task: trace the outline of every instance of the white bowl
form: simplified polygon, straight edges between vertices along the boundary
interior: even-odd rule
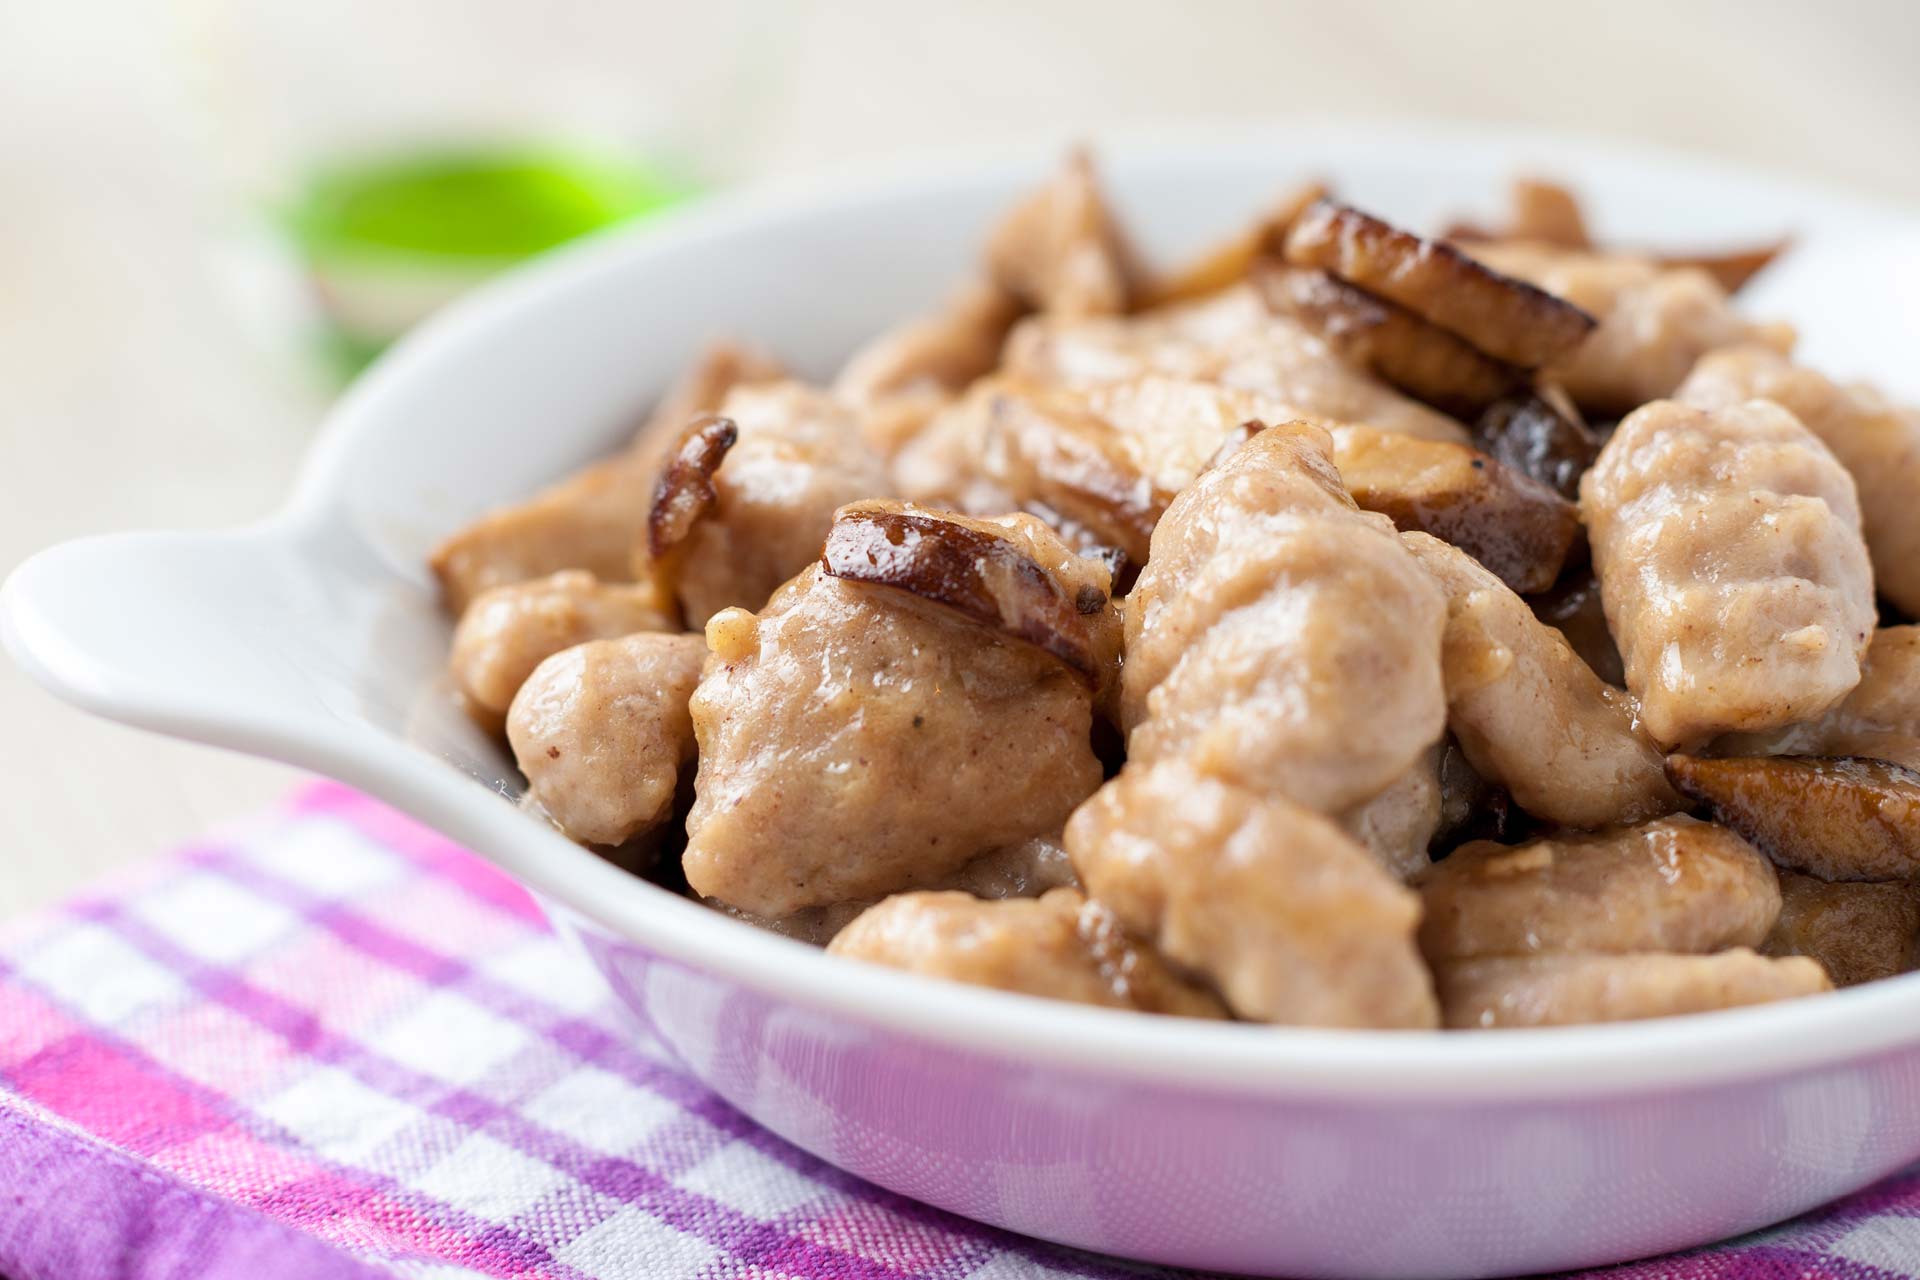
[[[516,811],[511,763],[452,709],[441,674],[449,631],[422,561],[440,534],[607,449],[706,338],[728,333],[759,339],[804,370],[824,375],[862,338],[935,299],[968,267],[987,221],[1054,160],[1040,157],[849,188],[731,198],[555,256],[453,308],[380,363],[340,404],[282,515],[231,534],[127,534],[60,545],[23,564],[0,595],[0,629],[14,656],[45,685],[83,707],[139,726],[290,761],[353,783],[440,828],[532,886],[638,1014],[726,1099],[799,1146],[887,1187],[1024,1233],[1144,1259],[1253,1272],[1355,1276],[1502,1274],[1597,1264],[1706,1242],[1778,1220],[1860,1187],[1920,1155],[1920,976],[1774,1006],[1636,1024],[1481,1034],[1361,1033],[1171,1022],[960,987],[850,964],[736,923],[626,875]],[[1850,200],[1681,158],[1529,136],[1370,130],[1300,124],[1260,137],[1105,149],[1109,184],[1144,248],[1164,258],[1230,228],[1293,178],[1328,175],[1355,202],[1416,225],[1487,209],[1516,168],[1541,169],[1579,184],[1608,235],[1660,244],[1713,245],[1794,230],[1815,242],[1896,228],[1897,217]]]

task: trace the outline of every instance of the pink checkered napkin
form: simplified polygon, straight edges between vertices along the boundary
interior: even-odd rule
[[[615,1009],[595,975],[548,934],[526,894],[471,855],[344,787],[317,785],[268,818],[150,864],[77,902],[0,930],[0,1273],[14,1280],[90,1280],[94,1277],[301,1280],[305,1277],[772,1277],[982,1280],[1167,1275],[1022,1240],[912,1203],[846,1176],[762,1131],[683,1074]],[[1920,1169],[1801,1222],[1721,1248],[1608,1273],[1624,1277],[1875,1277],[1920,1272]]]

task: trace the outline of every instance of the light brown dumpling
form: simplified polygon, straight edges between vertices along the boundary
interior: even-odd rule
[[[1433,965],[1486,956],[1559,953],[1710,952],[1734,946],[1759,946],[1782,909],[1774,868],[1761,853],[1728,829],[1678,815],[1639,826],[1590,835],[1565,834],[1510,847],[1484,841],[1464,845],[1426,872],[1417,883],[1425,908],[1420,933],[1422,951]]]
[[[1725,735],[1713,744],[1716,755],[1773,755],[1861,756],[1888,759],[1920,770],[1920,759],[1911,758],[1920,736],[1920,625],[1881,627],[1872,636],[1862,662],[1861,680],[1843,700],[1821,716],[1765,733]]]
[[[699,627],[725,607],[761,608],[774,590],[817,557],[836,509],[849,502],[885,496],[891,488],[883,463],[869,450],[853,410],[823,390],[787,380],[736,389],[720,404],[719,416],[733,423],[738,434],[710,478],[714,500],[664,562],[642,553],[642,564],[658,566],[658,576],[673,584],[688,627]]]
[[[470,708],[496,726],[523,683],[543,659],[583,642],[645,632],[677,631],[675,619],[658,607],[657,592],[645,584],[603,583],[583,570],[567,570],[550,576],[493,587],[477,597],[462,616],[454,634],[449,667]]]
[[[707,655],[701,636],[651,633],[578,645],[546,659],[523,685],[507,716],[507,733],[518,764],[529,781],[529,796],[565,834],[582,842],[614,846],[655,829],[670,818],[681,769],[693,760],[695,742],[687,705]]]
[[[715,657],[691,702],[701,761],[684,865],[694,891],[757,915],[770,916],[928,886],[987,850],[1058,829],[1074,806],[1098,785],[1103,772],[1090,744],[1094,686],[1087,676],[1041,648],[902,590],[833,578],[816,564],[780,590],[759,615],[729,609],[710,622],[707,635]]]
[[[1417,437],[1466,443],[1467,431],[1458,421],[1403,394],[1336,354],[1323,340],[1293,319],[1275,315],[1251,285],[1239,285],[1204,300],[1128,317],[1032,317],[1014,326],[1003,354],[1001,373],[1033,382],[1085,389],[1157,375],[1260,395],[1291,407],[1292,415],[1323,423],[1350,422]]]
[[[1066,829],[1066,844],[1087,893],[1110,908],[1132,936],[1148,940],[1166,959],[1209,980],[1239,1017],[1282,1024],[1354,1027],[1433,1027],[1438,1020],[1430,980],[1413,942],[1420,900],[1338,826],[1279,795],[1264,796],[1174,762],[1129,765],[1075,814]]]
[[[1491,243],[1473,245],[1472,256],[1497,270],[1529,282],[1583,309],[1599,321],[1598,327],[1551,369],[1555,378],[1587,412],[1597,417],[1619,416],[1653,400],[1672,395],[1701,355],[1721,347],[1754,340],[1783,347],[1791,343],[1790,333],[1752,323],[1735,309],[1725,290],[1706,271],[1689,267],[1668,267],[1645,257],[1566,249],[1529,243]]]
[[[516,504],[492,510],[443,541],[432,554],[431,565],[451,611],[462,614],[477,597],[491,589],[569,570],[583,570],[608,583],[631,579],[631,549],[645,524],[655,472],[652,460],[630,451],[595,463]]]
[[[1518,804],[1543,819],[1583,829],[1637,822],[1680,808],[1680,800],[1667,783],[1660,754],[1639,730],[1634,703],[1624,692],[1605,684],[1577,655],[1560,632],[1539,621],[1522,599],[1465,553],[1426,534],[1404,533],[1404,544],[1446,593],[1448,613],[1442,651],[1450,727],[1477,773],[1506,787]]]
[[[451,611],[460,615],[474,598],[489,589],[569,570],[586,570],[605,583],[632,578],[633,549],[644,530],[662,457],[689,418],[714,409],[732,388],[779,377],[779,365],[763,354],[732,343],[720,342],[710,345],[663,397],[623,452],[592,464],[521,501],[495,509],[444,540],[433,552],[430,562]]]
[[[1920,511],[1914,504],[1920,489],[1920,410],[1894,405],[1868,386],[1841,386],[1818,372],[1794,364],[1778,350],[1763,344],[1748,344],[1704,356],[1675,394],[1677,399],[1709,409],[1724,409],[1750,399],[1763,398],[1782,405],[1823,441],[1852,477],[1858,489],[1864,536],[1871,556],[1877,590],[1910,615],[1920,614]]]
[[[1640,954],[1626,955],[1565,954],[1486,957],[1445,966],[1435,974],[1448,1029],[1488,1029],[1551,1026],[1644,1019],[1720,1010],[1831,991],[1832,983],[1816,961],[1802,957],[1770,958],[1741,947],[1711,955]]]
[[[1090,155],[1076,150],[1051,179],[1008,212],[995,227],[984,250],[988,272],[995,285],[1033,308],[1070,317],[1109,315],[1125,310],[1132,294],[1132,272],[1120,231],[1099,186]]]
[[[1714,413],[1663,400],[1647,405],[1624,418],[1581,483],[1581,504],[1606,613],[1647,733],[1663,748],[1684,747],[1730,731],[1759,732],[1819,716],[1853,690],[1877,615],[1854,483],[1826,447],[1784,408],[1757,399]]]
[[[1263,430],[1181,493],[1154,531],[1151,557],[1128,599],[1122,705],[1131,760],[1146,764],[1180,757],[1203,772],[1260,792],[1274,791],[1325,815],[1368,801],[1401,778],[1441,735],[1447,717],[1439,660],[1446,605],[1437,587],[1412,559],[1387,519],[1357,510],[1332,465],[1327,433],[1295,422]]]
[[[994,368],[1007,332],[1021,311],[1017,300],[988,282],[974,282],[958,292],[936,310],[881,333],[851,356],[833,382],[833,394],[854,408],[868,446],[883,457],[892,457],[965,387]]]
[[[936,891],[956,891],[971,898],[990,900],[1040,897],[1057,888],[1079,889],[1079,883],[1058,832],[987,851],[927,888]],[[877,903],[872,899],[856,899],[834,904],[810,907],[781,917],[758,916],[713,900],[708,905],[763,929],[818,946],[825,946],[850,922]]]
[[[1105,908],[1073,889],[1060,887],[1036,899],[981,900],[960,892],[918,892],[892,896],[863,913],[836,936],[828,949],[833,954],[957,982],[1092,1005],[1215,1019],[1227,1016],[1219,1000],[1204,988],[1177,975],[1150,950],[1128,939]]]

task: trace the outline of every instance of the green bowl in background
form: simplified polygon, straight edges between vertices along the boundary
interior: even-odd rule
[[[278,219],[304,266],[323,320],[321,342],[330,363],[348,376],[430,312],[489,276],[577,237],[666,209],[696,194],[693,184],[646,164],[564,147],[445,147],[335,162],[313,174]]]

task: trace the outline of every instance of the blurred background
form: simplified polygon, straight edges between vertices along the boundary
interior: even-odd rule
[[[1001,143],[1034,144],[1193,121],[1244,123],[1307,114],[1521,124],[1692,149],[1919,207],[1920,7],[1905,0],[1620,0],[1598,7],[1510,0],[1343,3],[975,0],[941,6],[888,0],[704,0],[699,4],[570,0],[0,0],[0,572],[47,542],[135,525],[206,527],[247,520],[274,508],[342,375],[374,340],[468,280],[586,226],[647,211],[692,190],[805,174],[849,173]],[[57,704],[0,661],[0,917],[55,898],[92,874],[259,806],[294,783],[292,772],[94,722]],[[407,258],[437,209],[478,188],[524,212],[533,239],[467,225],[460,260],[423,269]],[[366,156],[416,158],[414,166],[366,168]],[[495,162],[447,169],[447,154]]]

